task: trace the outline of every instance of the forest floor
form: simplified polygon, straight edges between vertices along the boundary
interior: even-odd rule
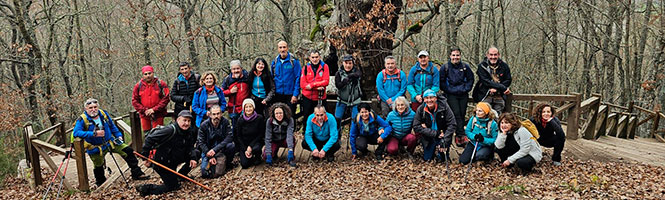
[[[546,149],[544,157],[532,173],[525,175],[515,169],[500,169],[498,161],[487,163],[475,163],[467,175],[468,167],[456,163],[458,158],[452,150],[453,163],[447,169],[445,164],[422,162],[420,158],[411,160],[404,157],[388,158],[381,162],[376,162],[371,156],[355,161],[348,160],[348,156],[341,156],[333,163],[312,161],[301,155],[297,168],[288,167],[282,156],[273,167],[263,165],[243,170],[237,167],[218,179],[201,179],[199,170],[193,170],[189,175],[214,190],[207,191],[191,183],[184,183],[180,190],[162,195],[142,197],[148,199],[287,199],[299,198],[318,199],[401,199],[405,198],[426,199],[440,198],[485,199],[622,199],[665,199],[665,183],[661,179],[665,177],[664,154],[665,144],[645,139],[630,140],[605,137],[601,137],[598,141],[572,140],[566,142],[563,165],[558,167],[551,164],[551,149]],[[116,179],[115,183],[108,188],[90,192],[67,193],[65,197],[73,199],[130,199],[141,198],[134,189],[127,189],[121,179]],[[25,180],[7,177],[0,190],[0,199],[30,199],[41,198],[46,187],[42,185],[33,190]],[[160,179],[151,168],[146,170],[152,180],[138,181],[130,181],[130,185],[149,183],[159,183]],[[48,170],[44,170],[44,177],[52,177]]]

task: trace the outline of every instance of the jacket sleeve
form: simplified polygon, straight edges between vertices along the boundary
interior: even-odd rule
[[[272,155],[272,148],[271,150],[272,142],[272,124],[270,123],[270,119],[268,119],[267,121],[266,119],[265,125],[266,129],[265,130],[264,138],[265,150],[264,148],[265,155]]]
[[[311,127],[314,126],[315,126],[311,121],[311,119],[306,119],[308,120],[304,123],[307,123],[306,129],[305,131],[304,138],[306,142],[310,148],[310,151],[313,151],[317,149],[314,143],[313,138],[313,131]]]
[[[510,69],[508,65],[508,64],[503,63],[505,64],[506,71],[504,75],[505,77],[505,78],[502,82],[501,80],[501,84],[507,88],[509,88],[512,82],[512,78]],[[504,91],[506,90],[502,90],[502,92]]]
[[[287,136],[286,140],[288,149],[294,151],[295,149],[294,132],[294,128],[295,124],[293,119],[291,118],[290,117],[287,129]]]
[[[132,99],[132,104],[136,111],[143,115],[144,115],[145,110],[147,110],[147,108],[142,105],[140,100],[138,83],[134,86],[133,90]]]
[[[439,75],[437,76],[439,79],[438,83],[440,87],[440,89],[446,93],[448,93],[448,88],[446,83],[447,81],[447,71],[444,69],[449,65],[446,63],[442,65],[441,65],[440,69],[438,73]],[[436,82],[438,81],[434,81],[432,82]]]
[[[296,78],[295,78],[294,82],[295,81],[293,94],[292,96],[296,97],[300,94],[300,90],[301,88],[299,82],[300,84],[301,74],[301,65],[299,61],[300,60],[294,59],[293,64],[297,66],[293,66],[293,73],[294,73]]]
[[[474,135],[473,130],[475,127],[473,123],[473,119],[477,116],[474,115],[469,119],[467,124],[465,130],[466,135],[469,140],[473,140],[475,137],[475,133]]]
[[[504,84],[494,82],[492,79],[490,74],[484,66],[481,65],[483,64],[479,64],[477,72],[478,78],[479,78],[479,82],[481,82],[485,85],[489,86],[490,88],[494,88],[500,91],[501,92],[505,91],[508,88],[503,85]]]
[[[193,133],[193,134],[188,137],[187,144],[186,142],[187,147],[191,149],[189,155],[190,160],[198,161],[201,157],[200,158],[201,153],[199,149],[195,146],[197,138],[196,134],[195,136],[194,134],[198,133],[198,129],[195,126],[190,128],[194,128]]]
[[[375,83],[377,90],[378,93],[381,101],[387,101],[390,97],[386,94],[383,83],[383,72],[379,72],[377,75]]]
[[[257,130],[259,131],[258,135],[255,137],[253,139],[250,144],[252,146],[252,150],[256,152],[257,151],[261,151],[262,147],[264,146],[265,132],[265,121],[263,117],[259,115],[256,120],[260,121],[256,124],[259,126]]]
[[[169,125],[165,127],[167,128],[160,129],[146,136],[142,148],[144,154],[149,153],[150,150],[154,149],[156,145],[165,141],[174,131],[174,126],[176,125]]]
[[[427,120],[423,117],[423,113],[416,113],[415,117],[414,115],[413,128],[416,133],[419,133],[425,135],[423,136],[432,137],[436,137],[437,135],[437,131],[430,128],[426,128],[421,126],[421,124],[425,124],[424,120]]]
[[[359,131],[358,124],[354,118],[350,126],[351,129],[349,135],[349,139],[352,152],[352,155],[357,155],[356,143],[356,139]]]
[[[207,145],[207,134],[204,130],[204,129],[207,130],[206,128],[208,128],[206,123],[205,125],[202,123],[200,128],[198,130],[196,145],[201,151],[202,153],[206,153],[210,150]],[[216,150],[215,152],[217,152]]]
[[[179,91],[177,90],[178,86],[178,81],[177,77],[175,81],[174,79],[174,82],[170,91],[170,94],[169,94],[171,101],[172,101],[177,104],[181,103],[186,102],[185,97],[184,95],[178,95]]]
[[[489,128],[490,128],[490,136],[484,136],[483,144],[486,146],[491,146],[495,142],[498,132],[498,128],[497,123],[494,120],[490,121],[491,124]]]
[[[436,79],[438,79],[440,77],[439,72],[440,71],[433,66],[432,72],[433,70],[433,74],[432,79],[433,77],[432,84],[433,84],[432,87],[429,88],[437,93],[440,89],[440,81]]]
[[[411,99],[415,99],[415,96],[420,95],[416,93],[414,85],[415,83],[415,74],[416,70],[415,68],[411,68],[411,69],[408,76],[407,84],[407,89],[410,95],[411,95]]]
[[[228,80],[229,79],[225,78],[221,86],[222,91],[225,96],[230,96],[232,93],[230,91],[232,87],[228,84]]]
[[[113,121],[114,120],[109,117],[111,116],[109,116],[108,123],[109,128],[114,137],[117,138],[122,137],[123,135]],[[106,115],[109,115],[109,114],[107,111]],[[106,112],[105,110],[104,112]]]
[[[508,135],[499,133],[498,135],[497,133],[497,137],[494,143],[495,147],[498,149],[503,149],[505,147],[505,143]]]
[[[395,101],[397,97],[401,96],[405,96],[405,93],[407,89],[407,80],[405,79],[401,79],[400,85],[400,89],[398,93],[393,97],[392,98],[393,101]],[[406,77],[406,74],[404,72],[400,71],[400,77]],[[415,92],[415,89],[414,90]]]
[[[342,78],[340,74],[341,74],[341,71],[337,71],[335,75],[335,87],[339,90],[349,83],[349,79],[348,77]],[[342,70],[344,69],[339,69]]]
[[[270,74],[266,76],[270,86],[269,85],[268,91],[266,95],[265,100],[266,102],[270,102],[274,96],[276,91],[276,89],[273,77]],[[266,85],[265,82],[264,85]]]
[[[314,80],[316,80],[315,81],[311,83],[312,88],[323,87],[325,87],[329,85],[330,78],[329,69],[328,65],[324,63],[323,68],[323,76],[321,80],[317,81],[316,77]]]
[[[226,136],[222,142],[216,146],[214,147],[215,151],[215,152],[219,152],[223,149],[221,148],[226,148],[228,144],[233,143],[233,134],[231,125],[228,121],[224,120],[222,120],[222,124],[221,125],[225,127],[222,131],[226,132]]]
[[[445,148],[449,148],[452,143],[452,138],[455,131],[457,125],[455,119],[454,114],[451,109],[447,103],[444,103],[445,107],[446,107],[444,112],[446,112],[445,115],[446,124],[447,126],[444,135],[444,144]]]
[[[379,125],[379,129],[377,130],[384,130],[384,133],[379,136],[383,139],[384,139],[388,136],[389,130],[390,132],[391,127],[388,123],[388,122],[384,120],[379,116],[377,114],[375,121],[376,119],[377,124]]]
[[[158,104],[154,107],[152,109],[156,111],[161,110],[165,111],[167,110],[166,107],[168,104],[170,100],[169,97],[170,92],[168,86],[164,81],[161,80],[160,79],[158,84],[161,84],[163,89],[163,96],[160,100]]]
[[[336,121],[333,116],[329,116],[327,121],[329,128],[330,133],[330,137],[326,144],[324,145],[322,149],[324,152],[328,152],[328,151],[338,140],[338,132],[337,125]]]
[[[224,93],[222,93],[218,92],[217,95],[218,95],[220,107],[222,111],[225,111],[226,110],[227,102],[225,98],[225,97]]]
[[[75,123],[75,125],[73,131],[73,136],[76,137],[82,138],[86,138],[94,136],[94,132],[92,131],[88,131],[88,127],[84,127],[85,125],[83,119],[82,119],[79,117]]]
[[[205,115],[207,111],[204,107],[204,105],[201,105],[200,102],[200,98],[202,98],[202,93],[203,95],[205,89],[201,89],[201,91],[198,90],[194,92],[194,95],[192,103],[192,111],[198,115],[196,116],[201,116]]]
[[[531,150],[531,148],[535,148],[532,144],[530,139],[531,135],[526,129],[521,128],[517,130],[515,134],[517,142],[519,145],[519,150],[515,153],[507,158],[510,162],[510,163],[514,163],[519,159],[527,155]]]
[[[243,133],[241,132],[239,128],[234,128],[233,130],[234,140],[238,149],[239,149],[243,152],[246,150],[249,144],[245,144],[245,143],[242,137]],[[244,125],[244,121],[241,116],[237,121],[236,124],[237,127],[242,127]]]
[[[474,74],[469,65],[465,63],[465,68],[466,68],[465,72],[465,76],[467,81],[464,84],[464,91],[469,92],[472,90],[473,84],[475,81]]]

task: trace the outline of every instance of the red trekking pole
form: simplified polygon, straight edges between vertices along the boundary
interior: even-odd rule
[[[45,192],[43,197],[42,200],[46,199],[47,196],[51,188],[55,182],[56,177],[58,176],[61,168],[65,162],[66,159],[68,165],[69,161],[73,147],[73,142],[70,146],[70,150],[66,152],[65,151],[65,156],[62,161],[48,186],[47,191]],[[67,166],[66,168],[65,166],[65,174],[66,172]],[[64,172],[62,178],[64,179]]]
[[[212,191],[212,189],[198,182],[171,169],[153,160],[146,157],[135,151],[133,153],[137,156],[154,164],[164,169],[177,175],[206,189],[210,191]]]

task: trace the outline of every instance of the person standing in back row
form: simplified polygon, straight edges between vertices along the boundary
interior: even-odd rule
[[[302,94],[303,96],[301,104],[301,111],[303,114],[303,116],[309,116],[314,112],[314,108],[319,104],[319,100],[325,106],[326,92],[326,88],[329,83],[329,69],[328,65],[324,63],[321,59],[319,52],[314,50],[310,52],[310,61],[302,71],[300,78],[300,88],[302,88]],[[304,123],[306,130],[307,123]]]
[[[423,95],[425,91],[430,90],[437,92],[439,91],[439,71],[429,59],[429,53],[423,50],[418,53],[418,61],[410,70],[409,75],[408,73],[407,89],[411,97],[411,106],[412,110],[417,110],[420,105],[423,104],[424,100]]]
[[[298,59],[296,59],[294,55],[288,52],[288,45],[284,40],[277,43],[279,55],[271,62],[271,70],[276,89],[273,102],[281,102],[287,104],[294,114],[294,119],[298,119],[295,117],[296,111],[296,107],[298,99],[298,95],[300,94],[300,85],[301,65]]]
[[[455,133],[455,144],[461,148],[468,140],[464,132],[465,117],[469,95],[468,94],[472,89],[474,81],[474,74],[468,64],[461,61],[461,50],[457,47],[453,47],[450,52],[450,60],[442,66],[439,72],[440,78],[440,88],[444,91],[449,105],[454,113],[457,126]]]
[[[197,72],[193,71],[191,67],[188,62],[182,62],[178,64],[179,68],[179,72],[176,79],[173,83],[173,85],[170,91],[170,95],[171,101],[173,101],[175,105],[173,116],[174,120],[177,116],[182,110],[191,110],[192,102],[194,97],[194,93],[197,89],[201,88],[200,81],[200,76]],[[193,121],[196,121],[196,115],[192,115],[194,116]]]
[[[163,125],[164,118],[167,114],[167,106],[169,102],[169,90],[166,82],[159,79],[154,75],[154,67],[147,65],[142,68],[142,78],[134,87],[132,97],[132,105],[139,114],[141,119],[141,125],[144,133],[159,125]]]
[[[500,113],[504,112],[505,104],[505,95],[511,94],[510,86],[512,81],[509,65],[501,60],[498,48],[494,47],[490,47],[487,52],[486,57],[478,66],[477,73],[479,79],[474,89],[472,94],[474,102],[486,102],[490,104],[493,109]]]

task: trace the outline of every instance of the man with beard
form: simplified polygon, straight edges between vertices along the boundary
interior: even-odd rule
[[[235,146],[233,142],[233,136],[231,126],[227,119],[223,117],[221,107],[217,105],[213,105],[210,109],[209,118],[202,122],[198,133],[198,137],[196,145],[201,154],[201,169],[202,177],[207,178],[215,178],[223,174],[226,169],[230,169],[235,150]]]

